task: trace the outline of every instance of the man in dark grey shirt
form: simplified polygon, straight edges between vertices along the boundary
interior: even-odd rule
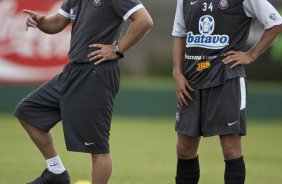
[[[125,52],[143,38],[152,26],[153,22],[150,16],[142,4],[137,0],[65,0],[61,8],[57,14],[45,17],[35,12],[28,10],[23,11],[29,15],[26,23],[27,27],[37,28],[46,33],[51,34],[59,33],[72,22],[72,28],[71,43],[68,57],[70,63],[66,65],[63,71],[30,94],[19,103],[15,111],[15,115],[39,149],[46,160],[47,168],[40,177],[29,183],[34,184],[66,184],[70,183],[69,176],[60,159],[53,143],[50,131],[58,122],[62,120],[64,131],[66,146],[69,151],[83,152],[92,154],[92,184],[107,184],[111,174],[112,166],[109,145],[110,128],[114,98],[118,91],[119,87],[119,68],[118,59],[123,58]],[[121,38],[119,38],[122,24],[127,18],[132,21],[127,33]]]

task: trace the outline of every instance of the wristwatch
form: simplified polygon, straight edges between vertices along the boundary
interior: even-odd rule
[[[124,58],[124,54],[120,52],[120,50],[119,45],[117,40],[112,50],[119,58],[118,59]]]

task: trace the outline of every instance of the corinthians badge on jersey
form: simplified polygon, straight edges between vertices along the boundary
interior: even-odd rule
[[[103,0],[93,0],[93,3],[95,7],[101,7],[102,6]]]
[[[220,0],[218,6],[219,9],[224,10],[228,9],[229,5],[229,4],[228,0]]]

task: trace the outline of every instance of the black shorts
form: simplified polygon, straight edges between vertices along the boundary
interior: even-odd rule
[[[17,118],[32,124],[44,131],[47,132],[59,122],[62,120],[63,127],[67,150],[71,151],[84,152],[97,154],[109,152],[109,134],[111,122],[114,98],[118,91],[119,87],[120,72],[118,62],[114,61],[108,61],[96,66],[92,63],[76,64],[69,64],[65,66],[63,72],[41,86],[26,97],[18,104],[14,113]]]
[[[238,134],[242,135],[246,135],[246,83],[244,78],[234,78],[226,81],[224,85],[206,89],[195,90],[195,91],[191,93],[193,100],[192,102],[190,101],[188,106],[181,107],[178,105],[176,112],[176,131],[181,134],[194,137],[205,136],[205,137],[217,135]]]

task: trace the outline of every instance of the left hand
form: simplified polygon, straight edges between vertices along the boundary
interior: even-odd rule
[[[109,60],[113,60],[118,58],[118,56],[112,51],[113,47],[113,45],[96,44],[92,44],[88,46],[91,48],[97,48],[100,50],[97,50],[89,54],[88,57],[90,61],[99,60],[94,63],[96,65],[97,65],[101,63]]]
[[[237,66],[238,65],[244,65],[252,63],[254,60],[248,52],[234,51],[229,51],[223,55],[226,56],[223,60],[224,64],[226,64],[233,63],[230,68],[232,69],[233,68]]]

